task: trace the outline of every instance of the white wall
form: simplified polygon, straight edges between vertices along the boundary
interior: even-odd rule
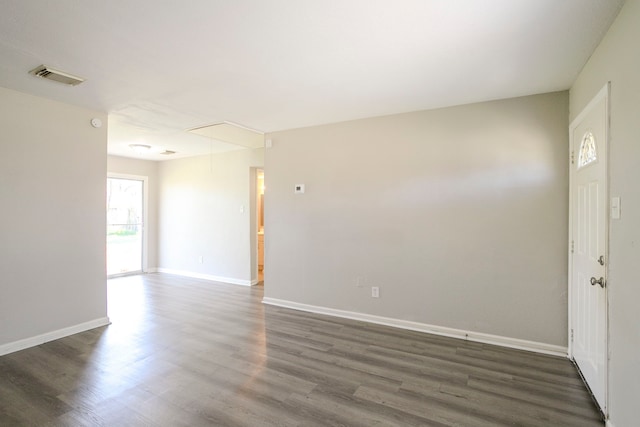
[[[147,254],[148,270],[153,271],[158,268],[157,257],[158,237],[157,233],[158,215],[158,162],[115,156],[107,156],[107,172],[120,174],[144,176],[148,177],[148,202],[147,223],[145,229],[148,239]]]
[[[640,0],[627,0],[617,19],[578,77],[570,92],[570,111],[573,119],[607,81],[611,81],[611,132],[609,161],[610,185],[610,195],[621,197],[622,213],[620,220],[612,220],[610,224],[608,284],[609,306],[610,364],[610,419],[615,426],[625,426],[638,425],[640,417],[640,308],[640,159],[640,51],[637,44],[640,39]]]
[[[105,195],[107,120],[106,114],[72,106],[0,88],[0,213],[0,354],[12,351],[107,322],[107,311],[105,269]],[[105,125],[98,130],[89,125],[92,117],[100,118]]]
[[[241,284],[249,284],[258,279],[251,267],[255,258],[255,232],[251,234],[251,223],[254,219],[255,204],[250,191],[255,175],[254,167],[263,167],[264,149],[243,149],[226,153],[165,161],[158,164],[159,188],[159,243],[158,262],[160,271],[174,272]],[[201,255],[204,263],[198,263]]]
[[[266,258],[265,297],[275,299],[544,343],[567,347],[567,328],[568,93],[562,92],[521,98],[382,117],[273,133],[273,148],[265,150],[266,206]],[[306,194],[294,195],[294,184],[306,184]],[[380,286],[380,299],[371,298],[371,286]]]

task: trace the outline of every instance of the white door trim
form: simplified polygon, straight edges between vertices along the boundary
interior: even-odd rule
[[[142,252],[142,272],[147,274],[148,270],[148,198],[148,176],[135,175],[131,174],[114,173],[108,172],[107,174],[107,178],[137,180],[143,182],[143,222],[144,220],[143,229]],[[118,275],[114,275],[109,277],[114,277]]]
[[[609,250],[610,221],[609,186],[609,153],[610,131],[610,99],[611,83],[607,82],[603,87],[572,122],[569,127],[569,157],[576,162],[578,153],[573,153],[574,142],[573,134],[575,129],[597,104],[604,99],[607,117],[605,128],[604,150],[605,156],[603,166],[605,170],[605,182],[603,186],[605,206],[605,223],[606,237],[604,242],[605,248],[605,280],[608,280]],[[574,239],[572,235],[573,229],[573,217],[574,179],[572,166],[570,163],[569,186],[569,229],[568,252],[568,354],[570,359],[574,361],[574,351],[572,339],[573,321],[573,293],[572,288],[573,256],[572,243]],[[606,320],[605,343],[606,353],[604,364],[605,377],[604,406],[602,410],[606,419],[608,418],[609,395],[609,318],[608,284],[604,289],[605,293],[606,311],[605,316]]]

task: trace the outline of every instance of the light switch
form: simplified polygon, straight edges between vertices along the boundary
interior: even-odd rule
[[[611,219],[620,219],[621,211],[620,197],[612,197],[611,200]]]
[[[305,193],[305,185],[303,184],[295,184],[294,189],[294,193],[297,194],[301,194]]]

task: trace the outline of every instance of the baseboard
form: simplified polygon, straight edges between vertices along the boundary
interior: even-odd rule
[[[154,268],[148,268],[143,272],[148,273],[156,273],[158,272],[158,268],[152,267]]]
[[[176,275],[193,278],[208,280],[212,281],[225,283],[246,286],[251,286],[257,284],[257,281],[248,280],[231,278],[211,275],[182,270],[178,270],[162,268],[157,268],[157,273],[163,273]]]
[[[56,330],[32,337],[16,341],[6,344],[0,346],[0,356],[1,356],[35,346],[71,335],[99,327],[109,325],[110,322],[108,317],[104,317],[72,326]]]
[[[404,320],[341,310],[278,299],[265,297],[262,302],[266,304],[331,316],[361,321],[415,331],[450,337],[522,350],[551,355],[567,357],[567,351],[566,347],[531,341],[470,331],[439,326]]]

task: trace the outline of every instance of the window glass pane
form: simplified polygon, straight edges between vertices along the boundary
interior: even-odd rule
[[[597,160],[596,145],[595,139],[592,133],[589,131],[584,135],[580,146],[578,158],[578,169],[596,161]]]

